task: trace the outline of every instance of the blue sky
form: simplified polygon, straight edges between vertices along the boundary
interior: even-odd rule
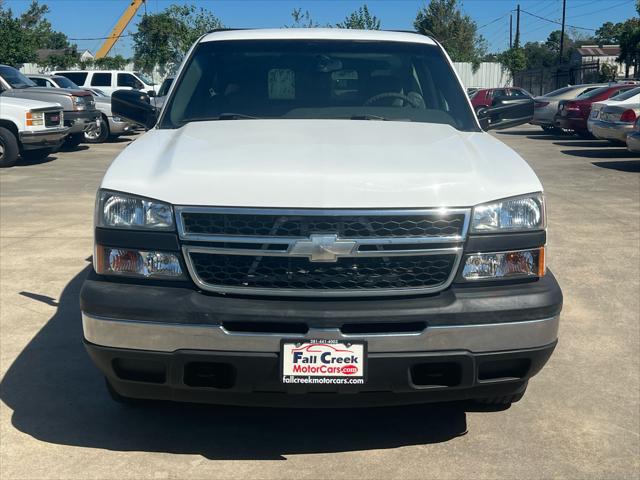
[[[147,12],[160,11],[173,3],[194,3],[213,12],[229,27],[280,27],[291,22],[290,14],[293,8],[301,8],[310,12],[314,20],[322,24],[340,22],[349,13],[366,2],[371,12],[382,19],[382,29],[411,29],[417,12],[429,0],[371,0],[367,1],[335,0],[221,0],[192,1],[172,0],[147,0]],[[40,0],[50,7],[49,18],[55,29],[63,31],[71,38],[93,38],[107,36],[128,4],[130,0]],[[509,12],[515,8],[519,0],[462,0],[463,10],[482,27],[480,31],[488,41],[491,51],[500,51],[509,45]],[[596,30],[604,21],[620,22],[635,15],[635,0],[567,0],[567,24]],[[521,17],[522,42],[545,40],[549,33],[560,26],[523,13]],[[562,12],[562,0],[520,0],[521,9],[547,19],[560,21]],[[131,38],[122,38],[110,53],[131,56]],[[30,0],[5,0],[4,5],[19,13],[28,7]],[[101,40],[77,40],[78,47],[95,52],[101,44]],[[143,10],[143,6],[138,14],[126,31],[135,31],[135,25]],[[576,31],[587,34],[593,31],[581,29]]]

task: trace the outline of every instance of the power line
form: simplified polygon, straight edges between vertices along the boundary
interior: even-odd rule
[[[571,18],[577,18],[594,14],[595,13],[599,13],[603,11],[603,10],[604,9],[600,8],[598,9],[590,12],[582,13],[578,15],[571,15]],[[629,3],[634,0],[625,0],[625,1],[618,4],[607,7],[607,11],[608,10],[621,6],[625,5]],[[582,4],[581,8],[585,6],[583,5]]]
[[[104,40],[114,38],[119,38],[132,36],[135,34],[131,33],[125,33],[127,34],[123,34],[116,36],[97,37],[87,38],[68,38],[68,40],[73,41],[85,41],[100,40]]]
[[[491,21],[485,24],[478,27],[477,30],[479,30],[493,24],[494,23],[504,18],[509,15],[510,15],[511,11],[507,12],[503,15],[499,17],[498,17]]]
[[[554,20],[549,19],[532,13],[525,10],[521,9],[521,12],[531,16],[548,22],[553,24],[562,25],[562,22]],[[566,24],[566,26],[571,28],[583,30],[594,31],[597,29],[577,26]]]

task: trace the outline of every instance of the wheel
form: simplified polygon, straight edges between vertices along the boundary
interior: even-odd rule
[[[107,377],[104,377],[107,390],[112,400],[118,403],[125,405],[138,405],[144,402],[144,400],[128,397],[124,396],[117,392],[109,381]]]
[[[92,128],[84,132],[84,141],[88,143],[103,143],[109,138],[110,132],[107,116],[102,115],[94,128]]]
[[[0,167],[9,167],[14,165],[17,161],[19,149],[16,136],[9,130],[0,126]]]
[[[500,406],[508,406],[513,403],[517,402],[522,399],[526,391],[527,383],[525,383],[522,389],[519,393],[495,397],[484,398],[480,398],[474,399],[474,402],[481,405]]]
[[[84,141],[84,133],[78,133],[74,134],[69,134],[65,140],[65,146],[70,148],[74,148]]]
[[[52,148],[42,148],[44,149],[30,150],[26,150],[21,153],[22,159],[29,161],[38,161],[44,159],[52,153]]]

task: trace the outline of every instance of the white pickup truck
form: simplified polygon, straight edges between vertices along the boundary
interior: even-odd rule
[[[63,108],[57,104],[19,98],[0,96],[0,167],[8,167],[15,164],[19,155],[28,160],[36,160],[47,157],[53,150],[61,145],[70,129],[64,126]]]
[[[420,34],[331,29],[219,30],[199,38],[180,69],[159,117],[144,93],[118,90],[111,96],[114,114],[144,125],[150,130],[126,148],[109,167],[97,195],[93,269],[84,282],[80,299],[86,348],[107,379],[107,387],[115,400],[158,399],[236,404],[301,405],[412,403],[467,399],[506,405],[521,398],[530,378],[541,370],[556,345],[563,293],[545,263],[546,221],[543,187],[533,171],[519,155],[481,128],[509,125],[509,105],[488,108],[478,120],[445,51],[434,39]]]

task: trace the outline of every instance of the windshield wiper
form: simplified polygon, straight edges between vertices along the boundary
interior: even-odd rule
[[[259,117],[237,113],[226,112],[220,114],[217,116],[190,117],[184,119],[179,122],[180,125],[183,125],[187,123],[194,122],[210,121],[227,120],[257,119],[261,118]]]
[[[364,114],[360,115],[354,115],[348,118],[351,120],[374,120],[385,121],[389,121],[389,119],[385,117],[377,115],[367,114]]]
[[[219,116],[213,119],[216,120],[226,120],[247,119],[259,119],[260,117],[253,116],[245,114],[237,113],[226,112],[218,115]]]

